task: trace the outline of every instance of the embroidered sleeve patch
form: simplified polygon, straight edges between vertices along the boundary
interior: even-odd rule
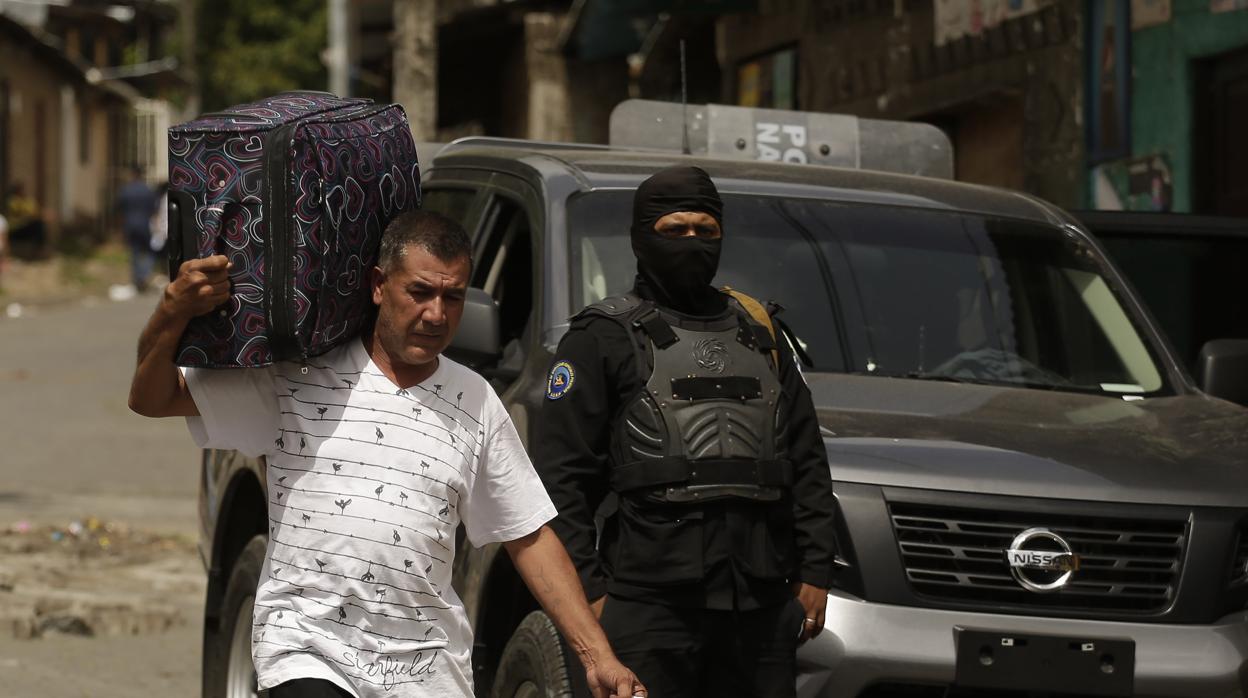
[[[553,366],[548,379],[547,394],[547,398],[551,400],[557,400],[564,396],[572,387],[575,375],[572,367],[567,361],[560,361]]]

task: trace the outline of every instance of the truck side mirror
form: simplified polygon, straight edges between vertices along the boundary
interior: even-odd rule
[[[1227,400],[1248,407],[1248,339],[1219,339],[1209,341],[1202,346],[1199,358],[1199,365],[1203,390],[1209,395]]]
[[[465,299],[463,313],[459,327],[446,353],[451,358],[474,368],[478,368],[495,360],[500,356],[500,330],[499,309],[493,298],[485,291],[479,288],[469,287]]]

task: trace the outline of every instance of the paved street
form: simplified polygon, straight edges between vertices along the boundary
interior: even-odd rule
[[[204,576],[195,551],[197,454],[180,420],[146,420],[130,413],[125,402],[138,333],[156,299],[149,296],[127,301],[90,300],[33,311],[18,319],[0,318],[0,528],[0,682],[6,695],[56,698],[66,696],[196,695],[198,691],[200,618]]]

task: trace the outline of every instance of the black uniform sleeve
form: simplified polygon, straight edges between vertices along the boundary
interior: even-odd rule
[[[787,409],[788,452],[795,471],[793,491],[795,522],[795,541],[800,581],[822,589],[830,588],[834,571],[834,561],[837,551],[835,532],[836,504],[830,470],[812,399],[808,388],[787,347],[781,342],[779,374]]]
[[[534,465],[559,513],[550,524],[564,544],[578,572],[587,597],[592,601],[606,593],[606,579],[598,559],[594,514],[609,490],[607,455],[612,387],[608,378],[609,360],[593,330],[604,325],[604,320],[586,322],[577,320],[558,345],[553,366],[566,362],[571,371],[571,382],[561,395],[549,390],[535,422]]]

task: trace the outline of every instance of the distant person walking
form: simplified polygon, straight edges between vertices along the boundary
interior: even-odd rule
[[[143,181],[141,168],[133,165],[130,170],[131,180],[121,188],[117,198],[117,211],[121,218],[123,233],[131,255],[132,282],[136,289],[141,292],[145,290],[153,270],[154,256],[151,245],[151,218],[156,213],[158,200],[155,192]]]
[[[167,265],[168,217],[168,182],[162,182],[154,189],[157,199],[156,209],[149,221],[149,245],[157,263],[163,270]],[[156,278],[163,278],[163,274],[158,274]]]
[[[0,289],[3,289],[3,278],[6,271],[9,252],[8,248],[9,228],[8,222],[4,215],[0,213]]]

